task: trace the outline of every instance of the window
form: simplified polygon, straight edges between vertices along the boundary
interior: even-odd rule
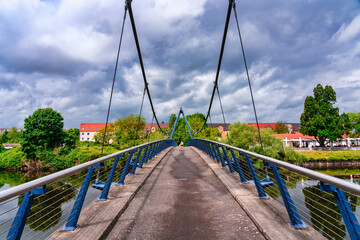
[[[90,127],[88,127],[88,130],[90,130]]]
[[[97,130],[98,130],[98,128],[94,128]]]
[[[155,127],[152,127],[151,131],[154,132],[155,131]]]
[[[86,139],[89,140],[89,138]]]
[[[84,128],[81,129],[84,130]]]
[[[86,134],[89,135],[89,133]]]
[[[84,138],[81,139],[84,140]]]
[[[217,129],[222,130],[223,130],[223,126],[222,128],[221,126]]]
[[[84,135],[84,133],[81,134]]]

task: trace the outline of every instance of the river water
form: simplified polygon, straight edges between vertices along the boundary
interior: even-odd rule
[[[290,194],[298,211],[306,225],[311,226],[320,232],[326,237],[330,239],[350,239],[346,232],[345,226],[337,208],[336,203],[331,193],[320,191],[318,181],[309,180],[295,174],[286,173],[282,173]],[[82,176],[77,178],[73,176],[55,183],[48,186],[46,195],[35,198],[30,214],[25,227],[22,239],[44,239],[65,224],[75,200],[77,194],[83,178]],[[16,172],[0,171],[0,191],[10,188],[46,175],[51,174],[51,172]],[[0,235],[0,239],[6,239],[8,232],[3,232],[11,227],[12,220],[4,223],[3,222],[16,216],[17,208],[20,204],[22,199],[20,196],[0,205]],[[349,195],[349,200],[352,205],[353,210],[358,216],[358,220],[360,220],[360,197]],[[100,190],[89,188],[84,207],[99,197]],[[265,190],[273,198],[282,203],[282,199],[275,183]],[[346,174],[347,170],[344,170],[343,175],[337,177],[344,178],[350,181],[350,176]],[[360,179],[352,177],[351,181],[360,185]],[[40,211],[51,204],[51,209],[47,208],[46,212]],[[15,209],[4,214],[3,213],[11,209]],[[332,170],[326,172],[331,174]],[[51,221],[47,221],[50,217]],[[81,176],[86,174],[84,172]]]

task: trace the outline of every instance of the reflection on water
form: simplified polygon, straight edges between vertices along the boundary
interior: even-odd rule
[[[311,220],[312,225],[314,229],[322,233],[325,237],[333,239],[337,239],[342,240],[346,235],[346,229],[345,225],[341,222],[342,218],[336,202],[332,194],[328,194],[330,193],[321,191],[319,184],[311,187],[310,186],[303,188],[303,193],[305,197],[305,204],[307,208],[310,212]]]
[[[297,209],[302,219],[307,225],[312,227],[321,233],[328,239],[350,239],[335,200],[331,192],[324,192],[320,190],[318,181],[310,180],[292,172],[280,170],[280,172]],[[68,217],[76,196],[84,178],[86,171],[84,171],[47,186],[47,194],[35,197],[24,231],[22,239],[34,239],[45,238],[58,229],[65,223]],[[0,191],[35,179],[49,174],[52,172],[10,172],[2,171],[0,174]],[[352,210],[356,213],[359,221],[360,209],[360,197],[346,193],[347,198],[351,204]],[[266,192],[273,198],[282,203],[281,195],[276,183],[272,186],[266,188]],[[20,205],[22,198],[18,198],[3,205],[0,205],[0,214],[10,209]],[[89,204],[98,197],[100,191],[90,187],[83,207]],[[16,216],[16,209],[0,216],[0,224],[6,220]],[[0,226],[0,232],[10,228],[12,221],[10,221]],[[261,179],[265,177],[264,171],[260,171],[260,163],[258,168],[258,174]],[[243,168],[245,175],[250,176],[246,164]],[[354,183],[360,184],[360,180],[352,177]],[[272,172],[269,168],[269,176],[274,179]],[[7,234],[2,234],[0,239],[5,239]],[[100,180],[105,181],[106,173]]]
[[[320,186],[318,181],[309,180],[301,178],[289,178],[294,181],[287,181],[286,177],[283,176],[287,186],[302,219],[305,223],[321,233],[325,237],[329,239],[350,239],[337,204],[332,192],[321,191]],[[352,209],[357,215],[359,221],[360,207],[360,197],[346,192],[345,193]],[[353,182],[359,184],[360,180],[358,179],[353,179]],[[282,203],[281,196],[275,198]],[[299,179],[295,184],[294,179]],[[290,173],[286,174],[290,176]]]
[[[47,190],[46,194],[35,197],[23,232],[22,239],[43,239],[49,236],[63,225],[64,225],[74,204],[75,198],[82,183],[83,182],[86,171],[83,171],[53,183],[47,185]],[[38,178],[52,173],[50,172],[4,172],[0,172],[0,191],[8,189],[12,187]],[[19,208],[17,208],[21,204],[23,197],[18,197],[2,205],[0,203],[0,239],[6,239],[8,232],[2,233],[10,228],[13,220],[6,222],[6,221],[15,217]],[[89,189],[83,207],[84,207],[91,203],[99,196],[100,191],[92,188]],[[7,212],[10,209],[14,210]],[[6,213],[2,215],[1,213]]]
[[[36,197],[33,202],[27,221],[27,225],[32,229],[38,231],[45,231],[54,226],[58,224],[62,215],[61,205],[75,197],[76,189],[69,184],[61,182],[57,182],[56,184],[49,185],[47,188],[47,194]],[[22,197],[18,199],[19,206],[23,198]]]

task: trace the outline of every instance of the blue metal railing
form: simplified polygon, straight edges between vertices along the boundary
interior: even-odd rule
[[[326,237],[330,239],[342,239],[347,238],[356,239],[360,239],[360,226],[358,221],[360,212],[360,185],[294,165],[289,163],[248,151],[225,144],[213,141],[201,139],[193,139],[188,141],[188,146],[192,146],[197,147],[223,166],[229,168],[229,173],[234,173],[234,170],[238,173],[241,183],[245,183],[250,182],[254,184],[257,190],[259,198],[265,199],[271,196],[276,199],[284,205],[290,218],[290,224],[296,229],[306,228],[306,223],[320,232]],[[263,165],[271,168],[272,172],[268,174],[263,167],[259,167],[259,160],[263,161]],[[272,179],[277,183],[275,185]]]
[[[172,146],[176,146],[175,141],[166,139],[151,142],[120,151],[56,173],[29,182],[0,192],[0,208],[5,210],[1,213],[0,211],[0,239],[19,239],[23,236],[32,239],[36,239],[41,238],[37,235],[49,229],[51,226],[64,224],[60,222],[61,216],[61,211],[64,211],[61,203],[73,199],[76,195],[76,199],[72,205],[67,204],[68,209],[66,213],[68,217],[62,231],[72,231],[78,226],[77,222],[84,204],[97,198],[100,201],[106,201],[111,186],[116,185],[124,185],[127,174],[134,175],[137,168],[141,168],[156,155],[165,149]],[[93,188],[89,188],[94,178],[93,174],[96,170],[101,172],[100,178],[105,179],[103,183],[98,179],[92,184]],[[124,166],[119,177],[117,169],[118,164],[122,159]],[[25,225],[28,219],[33,220],[26,229]],[[9,205],[18,205],[9,209],[2,207]],[[97,197],[89,198],[89,191]],[[39,231],[36,234],[31,228]],[[117,183],[112,181],[118,177]],[[75,189],[79,189],[77,195]],[[42,197],[47,200],[41,200]]]

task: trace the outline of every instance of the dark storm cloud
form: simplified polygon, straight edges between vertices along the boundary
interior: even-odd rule
[[[86,1],[40,1],[32,0],[22,4],[8,0],[0,10],[0,94],[2,98],[0,105],[0,127],[22,126],[24,118],[40,107],[53,107],[65,117],[65,127],[78,127],[80,122],[105,122],[124,7],[123,2],[113,1],[99,2],[94,0]],[[305,97],[311,94],[317,83],[332,85],[337,92],[339,111],[358,111],[355,106],[360,104],[358,97],[360,72],[360,8],[358,1],[288,1],[282,0],[262,1],[237,1],[237,9],[260,122],[280,121],[299,122]],[[209,0],[193,1],[188,0],[170,1],[133,1],[133,9],[150,90],[159,120],[166,121],[171,113],[177,113],[182,106],[187,114],[198,112],[206,113],[215,78],[228,1]],[[254,121],[248,86],[235,20],[232,14],[219,80],[221,97],[227,121]],[[129,20],[127,18],[110,116],[112,121],[119,117],[139,112],[143,90],[143,81]],[[216,96],[211,114],[213,122],[223,121],[218,100]],[[143,114],[150,123],[152,116],[149,104],[146,99]]]

